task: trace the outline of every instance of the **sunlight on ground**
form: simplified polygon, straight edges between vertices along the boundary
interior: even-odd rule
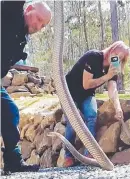
[[[108,95],[106,94],[96,94],[96,98],[99,99],[109,99]],[[128,99],[126,100],[130,99],[130,94],[119,94],[119,98],[122,99],[126,99],[124,100]]]
[[[57,96],[55,95],[40,95],[42,96],[28,97],[22,97],[15,99],[14,100],[18,107],[20,111],[23,111],[24,109],[24,112],[30,112],[34,113],[32,112],[45,111],[49,111],[47,110],[51,111],[51,110],[59,105],[59,100]]]
[[[52,95],[44,94],[40,96],[30,97],[22,97],[15,99],[14,99],[19,109],[19,110],[28,109],[26,108],[31,108],[36,110],[39,109],[48,108],[49,106],[53,106],[58,105],[59,101],[58,97],[56,95]],[[109,99],[108,95],[106,94],[96,94],[96,99],[101,100],[105,100]],[[130,94],[119,94],[119,98],[121,99],[125,99],[126,100],[130,99]]]

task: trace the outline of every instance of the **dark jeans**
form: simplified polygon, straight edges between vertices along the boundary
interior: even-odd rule
[[[21,156],[20,151],[17,145],[18,142],[20,138],[18,127],[19,121],[19,111],[16,105],[9,95],[8,95],[7,91],[3,88],[1,88],[1,131],[5,147],[5,152],[4,159],[8,162],[12,156],[15,163],[15,156],[17,155],[16,159],[17,158],[19,160],[21,159],[20,154]]]
[[[96,127],[97,111],[97,103],[95,97],[91,96],[89,97],[82,103],[81,108],[80,110],[84,117],[84,121],[90,131],[95,138],[96,134]],[[71,142],[72,145],[76,144],[75,143],[76,134],[72,127],[70,123],[67,118],[67,124],[65,134],[65,138],[70,142]],[[72,154],[68,151],[70,150],[66,149],[65,156],[68,157],[72,157]],[[84,155],[87,155],[88,154],[88,150],[86,149],[85,148]]]

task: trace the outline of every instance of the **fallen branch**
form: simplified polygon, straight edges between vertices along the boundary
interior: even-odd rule
[[[33,67],[22,65],[15,65],[11,66],[11,69],[15,69],[21,71],[27,71],[36,72],[34,73],[39,72],[39,68],[35,67]]]

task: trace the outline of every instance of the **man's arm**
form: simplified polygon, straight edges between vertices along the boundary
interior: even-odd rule
[[[22,22],[23,14],[23,6],[25,2],[26,1],[1,1],[1,70],[1,77],[4,77],[7,73],[12,62],[9,60],[16,59],[14,56],[18,51],[17,49],[17,45],[16,44],[20,42],[17,40],[16,39],[16,35],[19,31],[21,29],[21,25],[20,25]],[[22,18],[18,18],[21,17],[22,17]]]
[[[15,13],[16,15],[16,12],[21,10],[22,8],[23,10],[23,6],[25,2],[26,1],[1,1],[1,15],[5,18],[9,18],[10,20],[11,16],[12,18]]]
[[[13,40],[14,40],[16,36],[16,32],[18,31],[18,28],[20,28],[20,23],[22,23],[20,18],[18,18],[23,16],[23,8],[25,1],[1,1],[1,33],[2,47],[4,44],[4,48],[8,46],[10,47],[13,42]],[[8,53],[8,51],[5,52]],[[8,40],[8,44],[7,42]]]

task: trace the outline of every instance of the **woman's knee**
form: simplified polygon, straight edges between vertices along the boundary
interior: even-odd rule
[[[89,110],[85,110],[84,112],[84,116],[87,118],[97,118],[97,111],[94,109],[90,109],[89,107]]]
[[[95,99],[90,99],[92,98],[88,99],[85,101],[84,102],[82,106],[82,111],[85,117],[90,118],[88,117],[96,118],[97,116],[97,104]]]

